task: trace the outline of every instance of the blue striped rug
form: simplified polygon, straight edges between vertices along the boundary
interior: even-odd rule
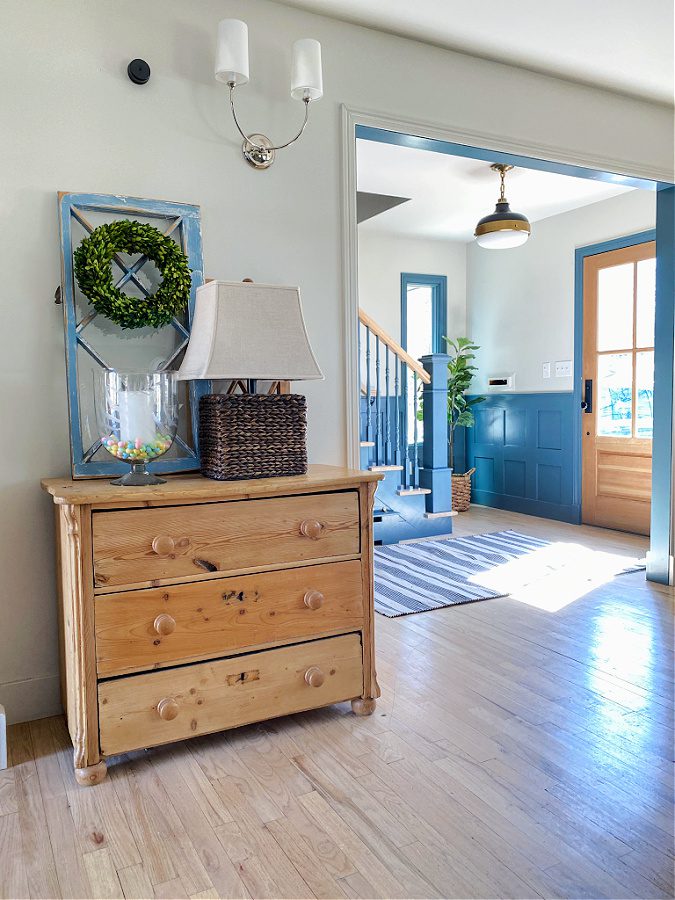
[[[589,567],[589,573],[599,567],[609,576],[642,570],[644,566],[638,560],[628,559],[599,551],[592,551],[575,544],[557,545],[512,530],[431,541],[422,541],[374,547],[374,598],[376,611],[388,617],[396,617],[476,601],[507,596],[518,587],[523,587],[564,570],[566,566],[577,570],[580,563]],[[523,558],[527,558],[526,566],[507,565]],[[575,553],[565,553],[565,548],[575,549]],[[555,548],[555,552],[546,552],[548,548]],[[503,588],[499,583],[503,577]]]

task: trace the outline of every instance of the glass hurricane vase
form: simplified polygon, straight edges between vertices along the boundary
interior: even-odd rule
[[[160,484],[166,481],[147,470],[147,463],[157,459],[169,450],[175,438],[178,419],[177,386],[177,372],[159,371],[147,373],[122,372],[114,370],[101,371],[96,406],[97,420],[102,447],[115,458],[129,464],[132,470],[112,483],[126,486]]]

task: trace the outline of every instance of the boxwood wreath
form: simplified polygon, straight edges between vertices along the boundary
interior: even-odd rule
[[[190,295],[191,275],[187,257],[175,241],[148,224],[127,220],[120,220],[98,226],[73,253],[75,275],[80,289],[92,304],[95,310],[123,328],[160,327],[167,324],[185,309]],[[116,253],[142,254],[155,263],[162,277],[161,283],[154,294],[140,298],[127,295],[114,286],[112,274],[112,261]]]

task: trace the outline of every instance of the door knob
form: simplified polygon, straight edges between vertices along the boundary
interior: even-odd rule
[[[584,382],[584,394],[581,406],[585,414],[590,414],[593,410],[593,383],[592,379],[586,379]]]
[[[319,667],[315,666],[311,666],[305,673],[305,680],[308,685],[312,687],[319,687],[325,682],[325,675]]]
[[[321,592],[317,590],[308,590],[304,596],[304,603],[310,610],[317,610],[322,606],[325,598]]]
[[[177,702],[174,698],[164,698],[157,704],[157,711],[161,719],[167,721],[171,721],[177,717],[179,710],[179,706]]]
[[[164,613],[157,615],[153,623],[153,627],[156,633],[161,636],[166,636],[171,634],[175,630],[176,624],[175,620],[171,615]]]

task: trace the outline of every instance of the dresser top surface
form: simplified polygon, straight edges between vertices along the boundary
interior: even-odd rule
[[[327,465],[310,465],[306,475],[285,477],[232,481],[219,481],[203,477],[199,474],[168,476],[165,484],[148,486],[124,487],[111,484],[108,479],[94,479],[46,478],[41,481],[42,488],[52,495],[55,503],[81,505],[95,504],[134,505],[141,503],[161,503],[242,498],[282,495],[355,487],[362,483],[381,480],[382,473]]]

